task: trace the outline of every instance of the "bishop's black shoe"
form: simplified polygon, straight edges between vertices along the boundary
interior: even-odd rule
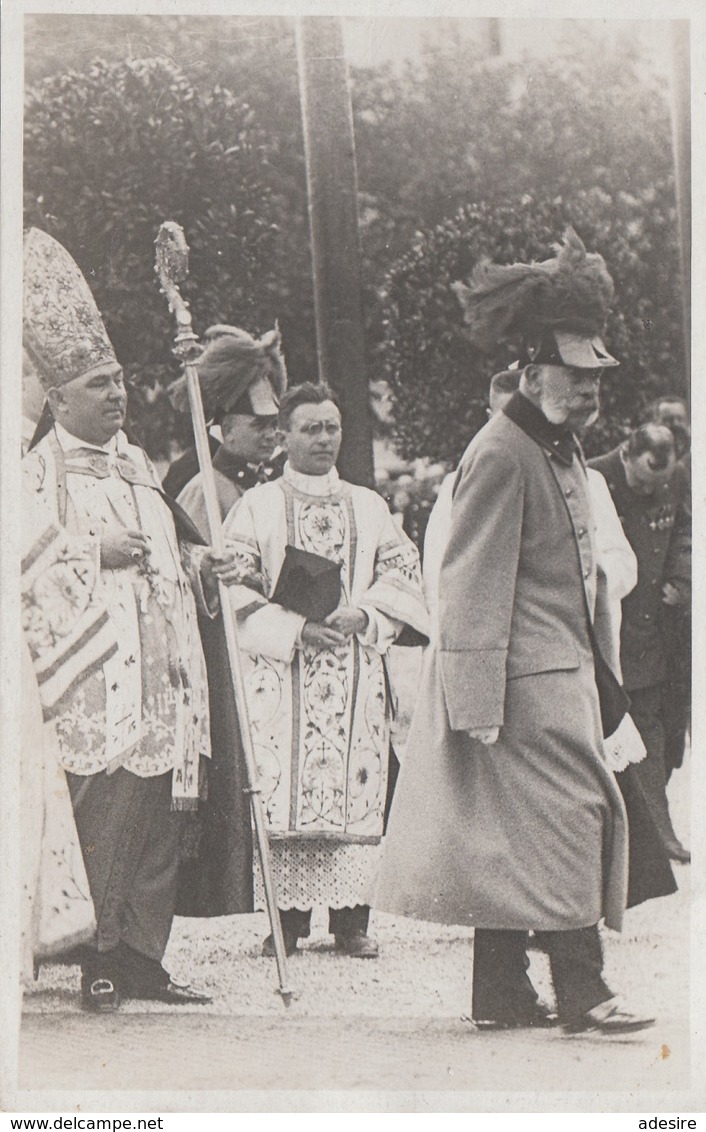
[[[345,953],[352,958],[371,959],[378,959],[379,949],[377,942],[360,929],[346,933],[339,933],[335,935],[335,945],[337,950]]]
[[[162,1002],[171,1005],[204,1005],[212,1002],[212,998],[186,984],[180,984],[168,977],[165,981],[139,986],[134,985],[126,987],[125,998]]]
[[[118,987],[111,979],[99,977],[91,978],[84,976],[82,980],[82,1006],[84,1010],[96,1013],[110,1013],[118,1010],[121,1003],[121,996]]]

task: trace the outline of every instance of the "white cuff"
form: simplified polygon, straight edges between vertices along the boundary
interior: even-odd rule
[[[259,608],[245,618],[240,628],[240,641],[242,649],[253,657],[262,655],[270,659],[291,663],[305,622],[305,618],[274,603],[270,603]]]

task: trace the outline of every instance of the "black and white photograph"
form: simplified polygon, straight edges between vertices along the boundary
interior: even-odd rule
[[[580,1113],[691,1117],[704,1112],[704,772],[699,673],[703,600],[691,581],[704,495],[698,363],[704,348],[703,281],[705,20],[693,4],[367,3],[17,0],[3,8],[1,727],[2,898],[0,1110],[10,1113],[144,1112],[169,1113],[481,1113]]]

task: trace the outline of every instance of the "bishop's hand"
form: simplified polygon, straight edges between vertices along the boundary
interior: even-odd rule
[[[116,525],[105,527],[101,535],[100,546],[101,567],[105,569],[116,569],[139,565],[150,553],[149,538],[140,531]]]
[[[216,581],[220,581],[227,585],[232,585],[242,581],[242,567],[233,552],[226,550],[222,553],[217,552],[210,547],[204,554],[201,563],[201,574],[209,583],[215,586]]]

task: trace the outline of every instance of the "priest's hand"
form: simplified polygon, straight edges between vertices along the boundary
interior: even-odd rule
[[[491,746],[495,744],[499,737],[500,727],[486,728],[469,729],[467,733],[469,737],[478,741],[487,746]]]
[[[346,641],[344,634],[325,624],[312,621],[306,621],[301,632],[301,642],[306,646],[321,650],[338,647]]]
[[[143,532],[116,525],[106,527],[102,533],[100,543],[100,551],[101,567],[107,569],[117,569],[141,564],[150,553],[149,539]]]
[[[324,624],[342,634],[345,638],[349,638],[358,633],[364,633],[368,625],[369,620],[367,612],[351,606],[340,606],[325,619]]]

